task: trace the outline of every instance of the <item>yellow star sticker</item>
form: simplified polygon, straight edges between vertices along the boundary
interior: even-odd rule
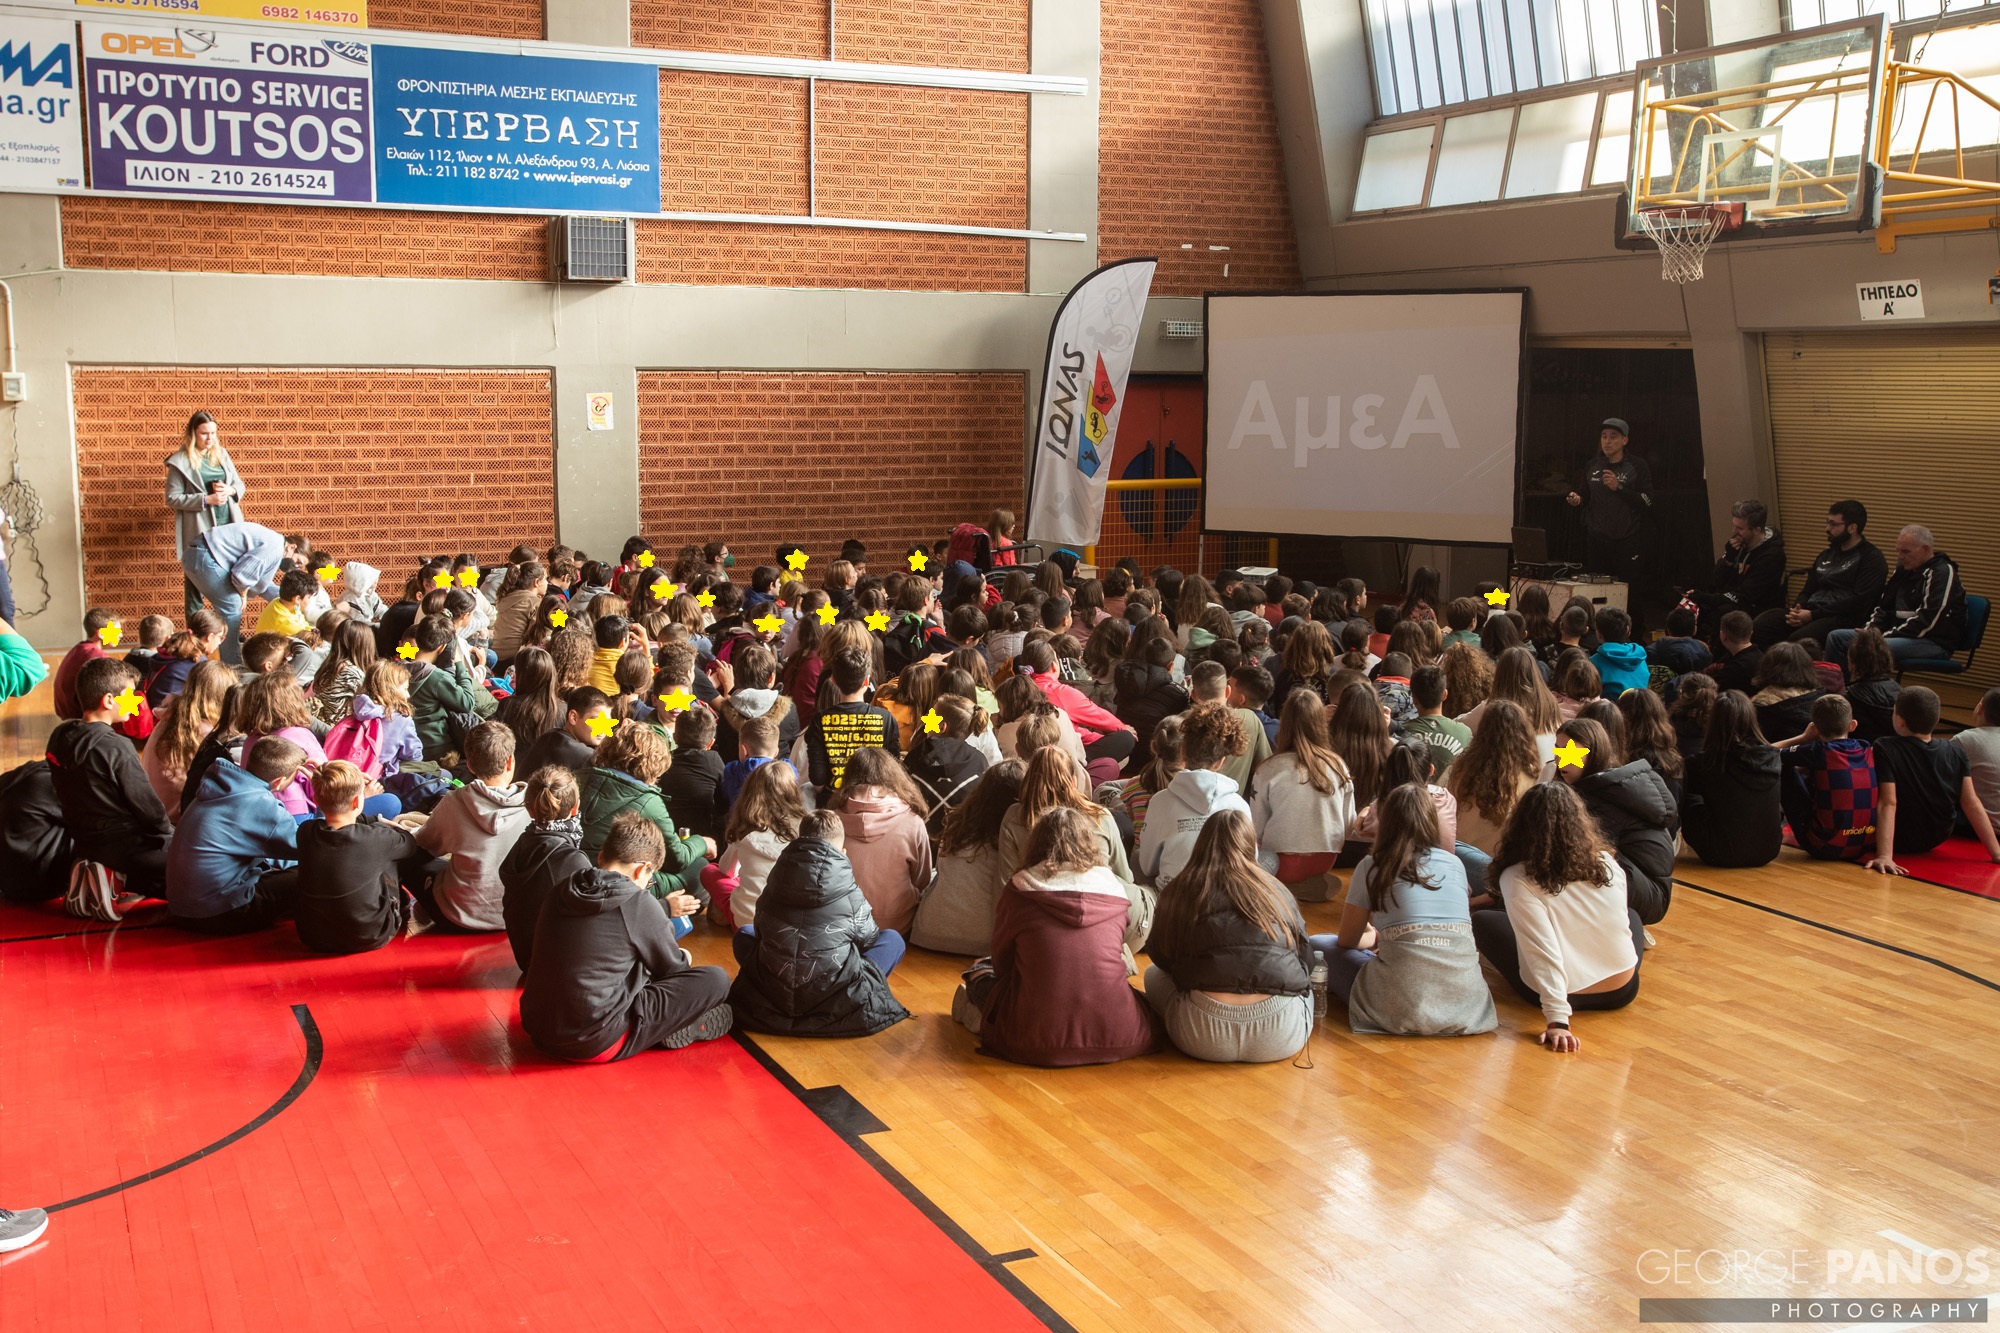
[[[469,567],[459,572],[457,578],[460,586],[468,588],[474,587],[479,583],[480,572],[477,567]]]
[[[705,590],[694,599],[703,608],[712,608],[717,600],[715,594],[711,591]]]
[[[569,617],[567,611],[560,609],[554,609],[549,614],[549,622],[555,628],[560,629],[565,626]]]
[[[925,572],[928,562],[928,557],[920,549],[909,554],[908,563],[912,572],[920,573]]]
[[[837,607],[830,603],[818,608],[816,612],[821,624],[825,626],[832,626],[836,621],[840,612]]]
[[[143,702],[143,698],[135,693],[133,686],[128,683],[122,692],[115,699],[119,720],[136,715]]]
[[[448,571],[440,571],[432,577],[435,588],[446,589],[452,587],[452,579]]]
[[[639,568],[653,569],[655,562],[655,557],[653,551],[648,550],[640,552],[635,562]]]
[[[889,627],[890,619],[887,613],[882,611],[877,611],[868,614],[864,619],[866,625],[871,631],[884,632]]]
[[[651,586],[652,593],[655,598],[662,601],[669,600],[679,591],[678,586],[662,575],[655,580]]]
[[[753,620],[752,624],[758,631],[768,634],[776,634],[784,628],[784,622],[782,618],[774,614],[768,613]]]
[[[663,711],[673,712],[684,711],[692,707],[695,702],[695,697],[686,687],[676,687],[660,698]]]
[[[921,719],[926,733],[934,734],[941,733],[943,719],[933,706]]]
[[[1559,768],[1572,766],[1583,769],[1585,759],[1590,752],[1589,748],[1581,745],[1572,740],[1556,748],[1554,752],[1557,759]]]
[[[605,739],[620,725],[619,720],[608,713],[593,715],[586,720],[593,739],[600,741]]]
[[[109,648],[118,646],[122,635],[122,626],[113,622],[100,628],[98,635],[103,646]]]
[[[333,565],[320,566],[316,571],[317,578],[324,584],[331,584],[338,576],[338,569]]]
[[[802,572],[809,560],[807,553],[801,549],[792,549],[785,558],[786,566],[793,572]]]
[[[405,661],[413,661],[419,651],[413,641],[405,641],[396,650],[397,656]]]
[[[1494,589],[1484,594],[1485,600],[1489,606],[1498,608],[1505,607],[1510,599],[1510,595],[1507,591],[1500,589]]]

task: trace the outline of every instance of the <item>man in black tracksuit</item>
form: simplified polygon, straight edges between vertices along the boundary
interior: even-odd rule
[[[1858,500],[1841,500],[1831,505],[1825,522],[1829,546],[1816,558],[1796,604],[1788,609],[1774,608],[1757,615],[1753,642],[1762,648],[1786,638],[1794,642],[1809,638],[1824,646],[1833,630],[1859,628],[1874,609],[1887,578],[1886,561],[1881,551],[1863,537],[1868,513]]]
[[[1746,500],[1731,507],[1731,536],[1716,564],[1709,589],[1690,591],[1686,598],[1698,608],[1698,635],[1713,642],[1720,619],[1731,611],[1742,611],[1753,618],[1783,606],[1786,566],[1785,550],[1782,536],[1766,526],[1768,511],[1760,501]]]
[[[1608,418],[1601,425],[1598,455],[1587,464],[1578,488],[1566,496],[1570,506],[1583,508],[1587,539],[1586,563],[1592,572],[1606,573],[1634,588],[1638,582],[1641,527],[1652,505],[1650,469],[1643,460],[1626,455],[1630,429],[1624,419]]]
[[[1866,626],[1882,632],[1899,670],[1930,660],[1947,659],[1958,646],[1965,627],[1966,594],[1956,564],[1946,554],[1936,551],[1930,530],[1917,524],[1903,528],[1896,541],[1897,567],[1887,582]],[[1857,630],[1843,629],[1832,631],[1826,644],[1828,657],[1845,669],[1849,650]]]

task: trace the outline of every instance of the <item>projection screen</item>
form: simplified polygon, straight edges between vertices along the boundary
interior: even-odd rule
[[[1508,543],[1514,519],[1524,296],[1520,290],[1424,294],[1212,295],[1206,300],[1206,528],[1452,543]]]

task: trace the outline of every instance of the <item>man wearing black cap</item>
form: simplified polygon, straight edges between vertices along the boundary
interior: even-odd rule
[[[1630,586],[1636,583],[1639,537],[1644,519],[1652,504],[1650,470],[1643,460],[1626,455],[1630,429],[1623,419],[1607,418],[1600,429],[1600,456],[1589,461],[1580,487],[1567,495],[1569,505],[1583,508],[1587,534],[1587,564],[1591,572],[1608,574]]]

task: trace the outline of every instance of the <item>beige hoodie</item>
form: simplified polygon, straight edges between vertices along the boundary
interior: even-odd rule
[[[840,816],[845,830],[847,854],[863,894],[880,926],[908,937],[918,903],[931,884],[934,870],[931,842],[923,820],[900,798],[882,787],[862,786],[845,788]]]

